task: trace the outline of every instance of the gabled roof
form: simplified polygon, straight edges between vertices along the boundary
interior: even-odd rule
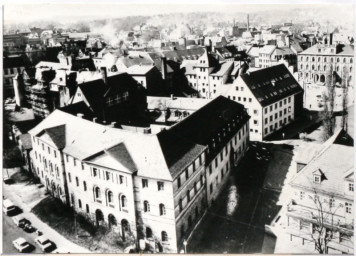
[[[292,180],[290,184],[294,186],[302,187],[306,189],[313,190],[330,195],[341,196],[353,200],[353,196],[346,195],[344,192],[345,188],[345,176],[353,175],[353,167],[354,151],[353,147],[333,143],[339,135],[339,132],[336,132],[333,137],[332,137],[323,144],[324,149],[315,156]],[[321,170],[325,178],[318,184],[313,184],[313,176],[317,170]]]
[[[337,48],[339,47],[339,49],[336,54],[335,52],[333,55],[337,56],[341,55],[342,56],[346,55],[347,56],[354,56],[354,45],[338,45]],[[303,55],[307,55],[311,54],[320,55],[331,55],[330,52],[322,52],[324,51],[319,52],[318,48],[325,48],[324,46],[319,44],[316,44],[312,46],[299,54]]]
[[[132,66],[127,69],[127,73],[131,75],[145,75],[154,68],[156,68],[152,65],[135,65],[133,66]]]
[[[217,59],[216,59],[210,54],[206,50],[199,58],[196,65],[198,67],[206,67],[204,68],[210,67],[214,67],[218,65],[219,63]]]
[[[284,64],[280,64],[274,66],[243,74],[239,77],[244,81],[244,83],[248,86],[252,93],[262,106],[266,106],[278,101],[286,97],[293,95],[297,93],[301,93],[303,90],[299,84],[292,75]],[[235,88],[230,88],[233,89],[235,90]]]
[[[230,70],[231,70],[234,64],[232,61],[227,61],[229,62],[226,62],[218,64],[210,74],[212,76],[223,76]]]

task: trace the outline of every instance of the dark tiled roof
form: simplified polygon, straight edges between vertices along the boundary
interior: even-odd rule
[[[78,71],[82,69],[88,69],[90,71],[96,71],[96,68],[94,64],[93,59],[89,58],[80,58],[82,59],[77,59],[73,61],[73,64],[71,68],[72,71]]]
[[[284,98],[294,94],[304,91],[289,71],[284,64],[278,65],[262,69],[252,72],[241,75],[242,79],[249,88],[259,102],[262,106],[266,106],[271,104]]]
[[[4,69],[8,68],[25,67],[25,60],[23,56],[17,56],[11,57],[11,56],[9,57],[4,57],[3,60],[3,67]]]
[[[240,116],[249,116],[245,113],[245,109],[243,105],[228,99],[222,96],[219,96],[203,107],[191,115],[169,129],[173,132],[200,145],[208,145],[211,141],[212,138],[216,136],[219,131],[220,133],[226,125],[226,121],[230,120],[235,117]]]
[[[173,179],[177,177],[187,166],[189,164],[194,160],[204,151],[206,147],[195,143],[171,131],[165,130],[156,135],[160,144],[166,163],[170,171],[171,175]]]

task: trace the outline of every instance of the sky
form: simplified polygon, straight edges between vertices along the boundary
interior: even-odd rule
[[[181,4],[166,4],[168,1],[149,1],[150,4],[142,4],[142,1],[134,0],[129,3],[121,1],[100,3],[91,1],[72,3],[75,1],[62,1],[61,4],[55,3],[48,4],[48,0],[44,4],[44,1],[38,0],[29,5],[17,0],[5,1],[4,10],[4,24],[11,24],[22,23],[39,20],[55,20],[56,18],[63,19],[67,18],[73,21],[100,18],[114,18],[126,16],[164,14],[175,12],[185,13],[190,12],[212,11],[217,12],[245,12],[251,13],[266,10],[274,10],[278,11],[289,10],[295,8],[309,8],[311,4],[275,4],[278,3],[286,3],[285,1],[276,0],[268,2],[273,4],[241,4],[242,1],[238,2],[230,0],[211,1],[205,0],[185,0],[178,2]],[[352,0],[326,1],[328,0],[312,0],[307,3],[324,3],[323,7],[335,9],[335,11],[343,11],[354,7],[337,4],[336,3],[350,4]],[[300,3],[303,1],[297,1],[289,0],[287,3]],[[254,3],[259,2],[256,0],[250,0],[249,3]]]

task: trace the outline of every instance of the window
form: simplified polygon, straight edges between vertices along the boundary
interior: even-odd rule
[[[44,144],[42,142],[42,150],[44,150]]]
[[[303,200],[305,195],[305,192],[304,191],[300,191],[300,200]]]
[[[212,194],[213,190],[213,184],[210,184],[210,194]]]
[[[241,101],[241,97],[238,97],[238,101]]]
[[[73,158],[73,165],[76,166],[76,160],[77,159]]]
[[[82,170],[84,170],[85,169],[84,164],[82,161],[81,166]]]
[[[168,241],[168,237],[167,232],[163,231],[161,233],[161,238],[162,242],[164,242]]]
[[[83,185],[84,191],[87,191],[87,186],[85,181],[83,181]]]
[[[113,201],[113,193],[110,191],[107,192],[107,197],[108,203],[112,203]]]
[[[352,214],[352,204],[347,202],[345,204],[345,209],[346,213],[351,214]]]
[[[268,122],[268,118],[265,118],[265,124],[269,123]]]
[[[187,181],[189,177],[189,172],[187,168],[185,171],[185,176]]]
[[[187,200],[189,203],[191,199],[190,194],[190,190],[188,190],[187,193]]]
[[[148,201],[144,201],[144,212],[150,212],[150,206]]]
[[[95,190],[95,199],[100,199],[101,197],[101,192],[99,187],[96,187]]]
[[[69,157],[70,156],[66,155],[66,162],[69,162]]]
[[[50,147],[48,147],[48,152],[50,155]]]
[[[353,193],[354,189],[354,183],[349,183],[349,191],[352,191]]]
[[[146,179],[142,179],[142,186],[143,188],[148,187],[148,180]]]
[[[68,177],[70,184],[71,182],[71,175],[72,174],[68,173]]]
[[[180,175],[177,179],[177,185],[179,189],[181,186],[181,182]]]
[[[331,208],[335,207],[335,199],[334,198],[330,198],[329,201],[329,208]]]
[[[320,184],[321,179],[320,175],[314,175],[314,183]]]
[[[220,155],[220,161],[224,160],[223,159],[223,152],[221,150]]]
[[[273,116],[271,114],[270,119],[270,121],[273,121]]]
[[[97,168],[93,168],[93,176],[96,177],[97,175]]]
[[[179,199],[179,211],[181,212],[183,209],[182,199]]]
[[[124,176],[120,175],[119,176],[119,180],[120,184],[123,184],[124,182]]]
[[[127,199],[125,195],[122,195],[121,198],[121,207],[123,208],[127,207]]]
[[[79,181],[78,177],[75,178],[76,182],[76,186],[79,187]]]
[[[249,98],[249,102],[252,102],[252,98]]]
[[[157,182],[158,190],[159,191],[164,190],[164,182]]]
[[[237,87],[236,85],[236,91],[240,90],[239,89],[238,85]]]
[[[106,180],[110,180],[110,172],[107,171],[105,172],[106,176]]]
[[[258,120],[253,120],[254,124],[254,125],[258,125]]]
[[[161,216],[166,215],[166,210],[164,204],[160,204],[159,207],[160,214]]]
[[[89,213],[89,206],[90,205],[86,204],[86,212]]]

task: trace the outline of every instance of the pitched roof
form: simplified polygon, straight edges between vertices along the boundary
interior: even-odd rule
[[[26,133],[27,134],[23,134],[19,135],[18,139],[19,139],[21,144],[23,148],[23,149],[28,150],[32,149],[32,142],[30,134]]]
[[[198,98],[174,97],[173,99],[170,97],[160,97],[148,96],[147,99],[147,108],[150,109],[155,109],[161,107],[159,106],[164,106],[170,109],[192,110],[197,110],[207,104],[212,100],[208,99]]]
[[[132,66],[127,69],[127,73],[131,75],[145,75],[155,67],[151,65],[136,65]]]
[[[3,67],[4,69],[9,68],[24,67],[26,66],[24,57],[20,55],[15,55],[17,56],[13,56],[3,57]]]
[[[304,55],[314,54],[317,55],[330,55],[330,53],[329,51],[325,52],[321,51],[322,52],[319,52],[318,48],[328,48],[323,45],[319,44],[316,44],[312,46],[299,54]],[[338,50],[333,55],[338,56],[336,55],[341,55],[354,56],[354,45],[337,45]]]
[[[303,90],[297,81],[284,64],[280,64],[274,66],[243,74],[240,77],[249,88],[253,94],[262,106],[266,106],[271,104],[284,98],[292,95],[297,93],[301,93]]]
[[[223,76],[230,70],[231,70],[234,64],[232,61],[228,61],[230,62],[226,62],[218,64],[210,74],[212,76]]]
[[[353,173],[353,167],[354,151],[353,147],[339,144],[331,143],[335,141],[335,137],[330,139],[324,144],[327,144],[324,149],[311,160],[292,180],[290,184],[294,186],[302,187],[306,189],[313,190],[330,195],[341,196],[353,200],[353,196],[349,196],[344,193],[345,176],[347,176]],[[320,184],[313,184],[313,174],[319,170],[322,172],[325,177]]]

